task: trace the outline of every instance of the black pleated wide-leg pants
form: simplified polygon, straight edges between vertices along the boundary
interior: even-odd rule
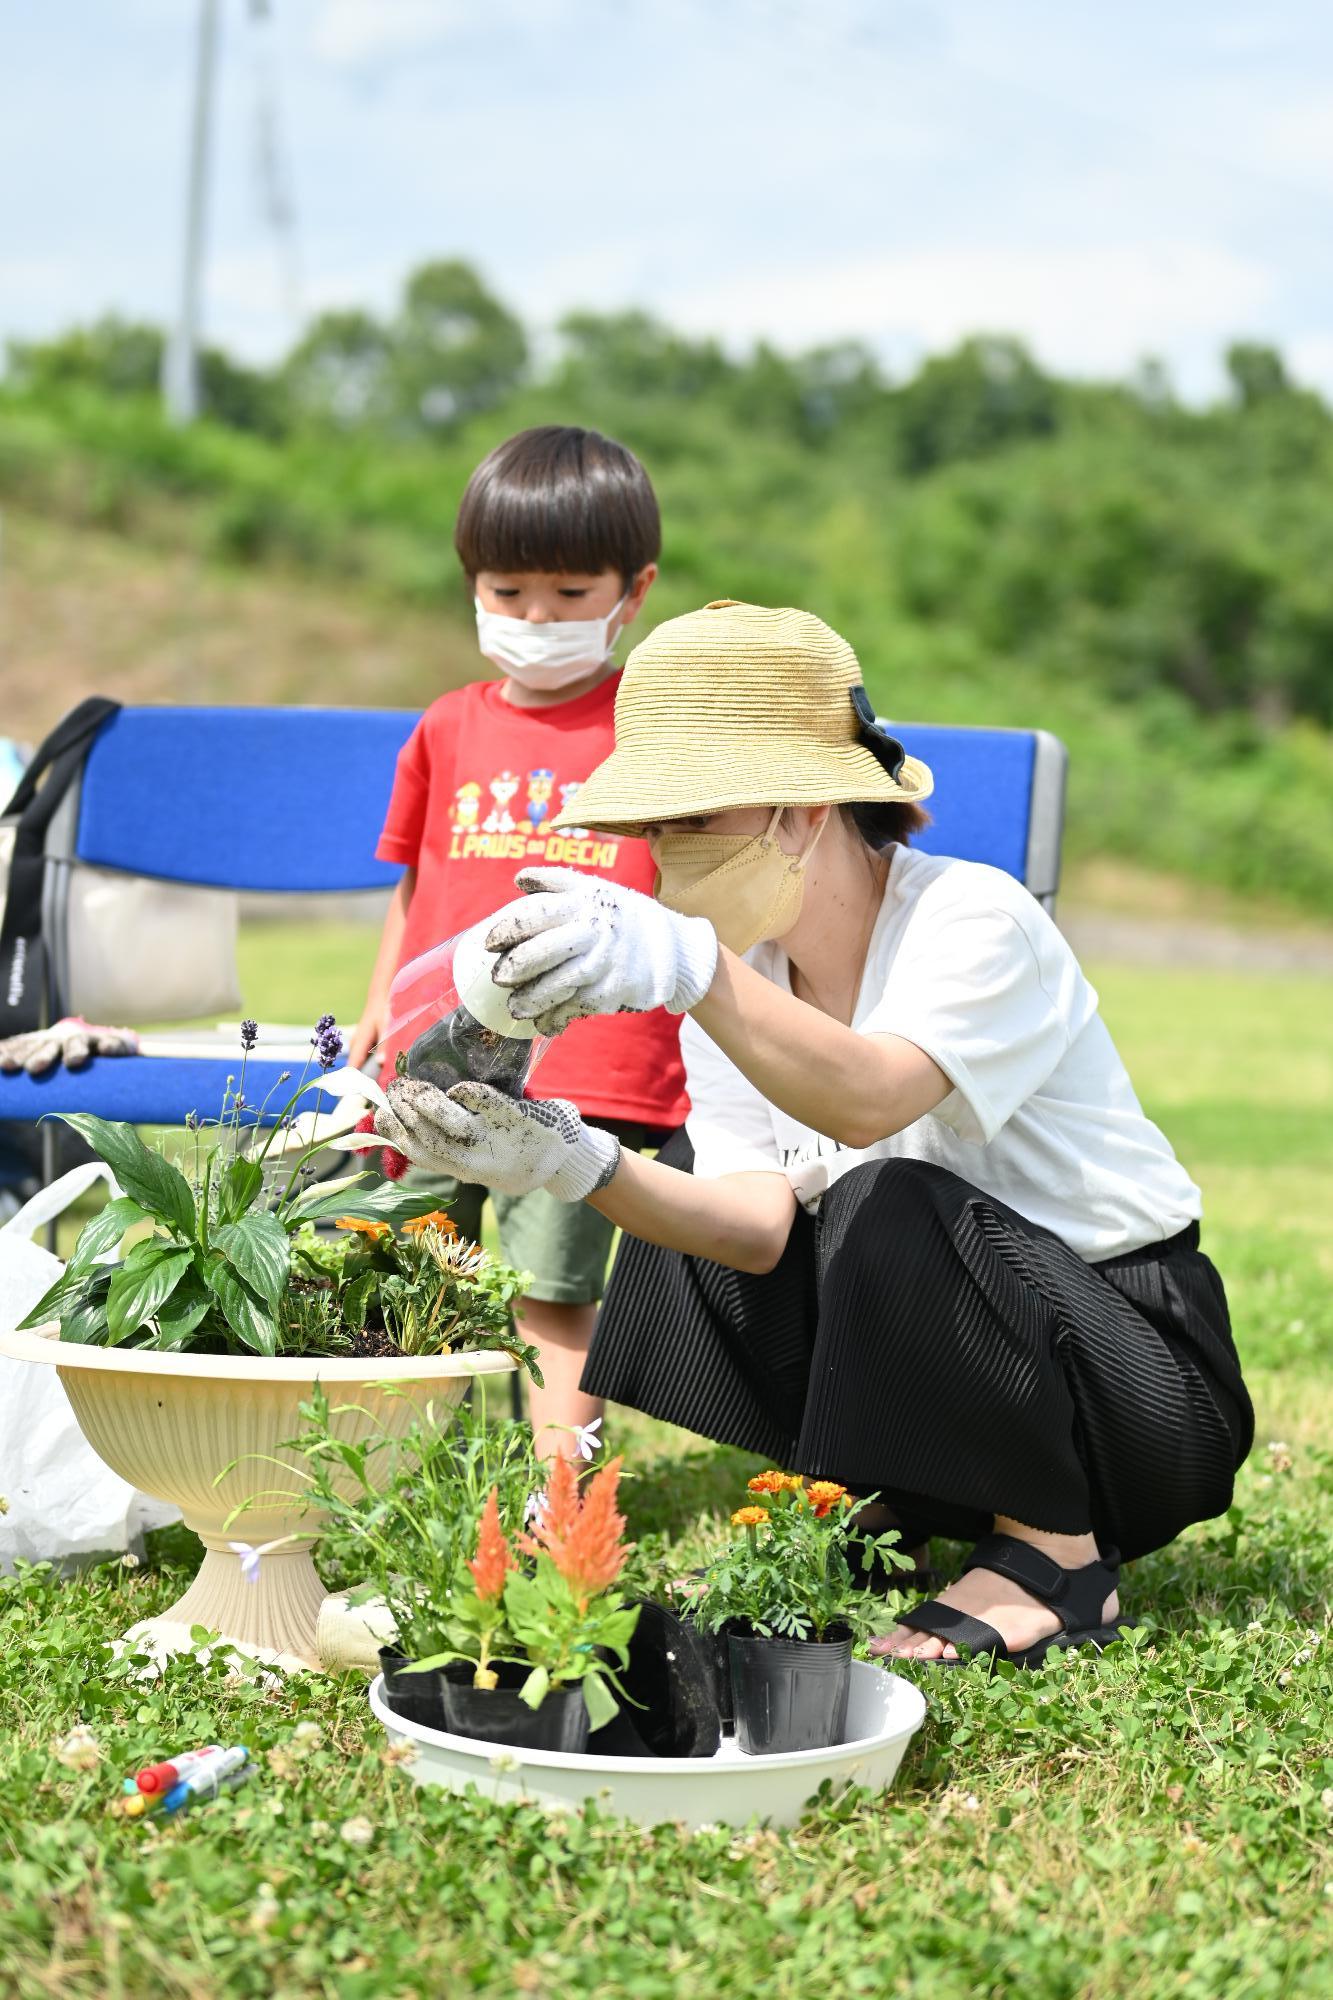
[[[1224,1512],[1253,1435],[1253,1417],[1233,1344],[1223,1288],[1192,1227],[1169,1242],[1090,1266],[1058,1238],[944,1169],[920,1161],[886,1160],[862,1164],[834,1183],[815,1218],[799,1213],[781,1262],[761,1277],[626,1238],[617,1259],[582,1382],[585,1390],[883,1500],[920,1532],[977,1538],[999,1513],[1046,1531],[1095,1534],[1128,1558],[1168,1543],[1185,1525]],[[659,1157],[688,1171],[693,1156],[682,1132]]]

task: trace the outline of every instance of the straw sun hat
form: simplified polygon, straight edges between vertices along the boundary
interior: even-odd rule
[[[615,703],[615,750],[594,771],[553,823],[635,833],[651,823],[742,807],[923,800],[933,791],[932,773],[875,723],[853,648],[819,618],[801,611],[722,600],[659,625],[629,656]]]

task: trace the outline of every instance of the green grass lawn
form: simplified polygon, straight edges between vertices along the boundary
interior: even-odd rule
[[[1252,2000],[1329,1994],[1333,1949],[1333,1690],[1328,1517],[1332,1492],[1333,1064],[1325,982],[1094,967],[1106,1013],[1141,1092],[1206,1190],[1206,1242],[1225,1274],[1259,1413],[1258,1441],[1230,1513],[1130,1569],[1124,1592],[1133,1641],[1098,1663],[1069,1663],[1032,1675],[924,1672],[930,1716],[890,1794],[820,1803],[795,1834],[643,1832],[599,1815],[562,1821],[413,1789],[385,1752],[359,1687],[298,1678],[277,1691],[189,1660],[146,1686],[109,1658],[106,1641],[177,1594],[192,1554],[183,1530],[161,1535],[143,1569],[108,1564],[61,1583],[38,1571],[0,1587],[0,1995],[517,1995],[662,1996],[1022,1995]],[[616,1426],[639,1474],[626,1496],[639,1540],[683,1561],[716,1531],[745,1460],[628,1414]],[[293,936],[266,929],[246,938],[246,1001],[272,1018],[355,1011],[374,940],[363,930]],[[263,1782],[170,1826],[115,1823],[105,1811],[125,1768],[148,1755],[206,1738],[249,1741],[260,1753]],[[53,1760],[53,1741],[83,1721],[102,1744],[100,1768],[81,1776]],[[295,1724],[314,1720],[320,1740],[291,1744]]]

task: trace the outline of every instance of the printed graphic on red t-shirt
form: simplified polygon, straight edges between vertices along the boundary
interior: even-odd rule
[[[525,865],[579,868],[651,894],[656,874],[645,841],[549,824],[576,796],[583,782],[613,748],[616,675],[582,697],[541,709],[520,709],[504,699],[502,682],[479,682],[441,697],[425,712],[398,758],[394,789],[377,853],[382,860],[414,866],[418,872],[401,954],[403,963],[482,919],[518,896],[513,877]],[[535,1095],[570,1098],[586,1115],[641,1121],[666,1128],[681,1123],[688,1107],[678,1046],[679,1018],[658,1010],[651,1014],[604,1017],[572,1024],[548,1049],[534,1081]],[[383,1048],[385,1071],[391,1074],[398,1043]]]

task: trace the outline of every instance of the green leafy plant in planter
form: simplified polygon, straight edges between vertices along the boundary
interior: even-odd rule
[[[458,1237],[432,1196],[355,1174],[333,1184],[312,1182],[311,1158],[320,1147],[316,1129],[294,1156],[277,1145],[305,1091],[318,1086],[341,1052],[341,1038],[330,1015],[316,1026],[307,1067],[267,1133],[246,1120],[245,1060],[258,1034],[254,1022],[242,1022],[242,1072],[213,1131],[192,1116],[193,1157],[185,1170],[145,1144],[133,1126],[76,1113],[60,1115],[110,1167],[122,1191],[85,1225],[64,1273],[22,1323],[29,1328],[57,1318],[65,1341],[179,1352],[279,1355],[429,1355],[461,1347],[506,1348],[531,1367],[534,1355],[511,1331],[509,1309],[525,1279]],[[341,1220],[375,1249],[320,1244],[316,1226]],[[394,1237],[396,1223],[413,1234]]]
[[[540,1387],[542,1380],[536,1349],[517,1337],[511,1309],[531,1281],[529,1275],[504,1264],[460,1234],[446,1211],[436,1210],[407,1219],[396,1231],[389,1222],[357,1213],[334,1217],[335,1239],[324,1238],[311,1223],[304,1223],[292,1239],[292,1273],[282,1301],[282,1337],[302,1351],[363,1356],[430,1355],[465,1346],[471,1351],[499,1350],[514,1354]]]
[[[748,1481],[751,1501],[731,1514],[731,1527],[744,1531],[709,1564],[693,1606],[694,1623],[724,1640],[739,1747],[756,1755],[817,1748],[840,1741],[846,1715],[852,1641],[870,1628],[878,1608],[856,1575],[879,1559],[888,1567],[911,1567],[899,1549],[897,1531],[870,1538],[855,1526],[855,1500],[837,1481],[811,1481],[773,1469]]]

